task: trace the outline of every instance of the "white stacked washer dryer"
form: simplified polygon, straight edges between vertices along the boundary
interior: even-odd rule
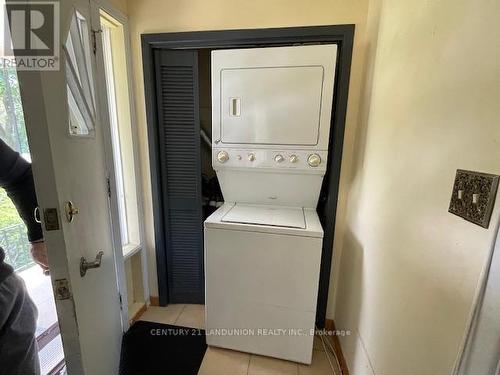
[[[212,51],[212,163],[219,180],[225,203],[205,221],[206,330],[208,344],[215,346],[311,364],[323,232],[316,209],[327,162],[330,124],[337,52],[336,44],[223,50]]]

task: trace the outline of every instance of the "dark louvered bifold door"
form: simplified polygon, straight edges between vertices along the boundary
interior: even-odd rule
[[[202,204],[200,146],[199,100],[197,52],[182,50],[156,50],[155,55],[156,85],[158,109],[160,157],[166,251],[166,265],[156,265],[167,268],[168,303],[204,303]]]

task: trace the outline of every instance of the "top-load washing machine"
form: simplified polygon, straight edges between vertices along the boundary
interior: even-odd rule
[[[337,50],[336,44],[224,50],[212,51],[212,165],[218,176],[225,203],[205,221],[205,274],[207,343],[211,345],[311,364],[323,231],[316,210],[322,182],[326,169]]]

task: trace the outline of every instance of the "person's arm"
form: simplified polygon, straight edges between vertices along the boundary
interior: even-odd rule
[[[27,229],[28,238],[32,245],[32,256],[43,268],[47,268],[47,259],[46,252],[41,225],[35,221],[34,213],[35,209],[38,205],[35,190],[31,164],[25,160],[16,152],[9,147],[4,141],[0,139],[0,186],[6,190],[7,194],[14,204]]]

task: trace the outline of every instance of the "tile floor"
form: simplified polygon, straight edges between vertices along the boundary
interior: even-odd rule
[[[309,366],[267,357],[218,348],[212,347],[208,348],[201,366],[198,375],[287,375],[291,374],[296,375],[327,375],[334,374],[331,369],[329,362],[321,342],[319,338],[315,337],[312,364]],[[146,312],[138,319],[141,320],[188,327],[197,328],[204,328],[204,305],[174,304],[166,307],[162,307],[150,306]]]

